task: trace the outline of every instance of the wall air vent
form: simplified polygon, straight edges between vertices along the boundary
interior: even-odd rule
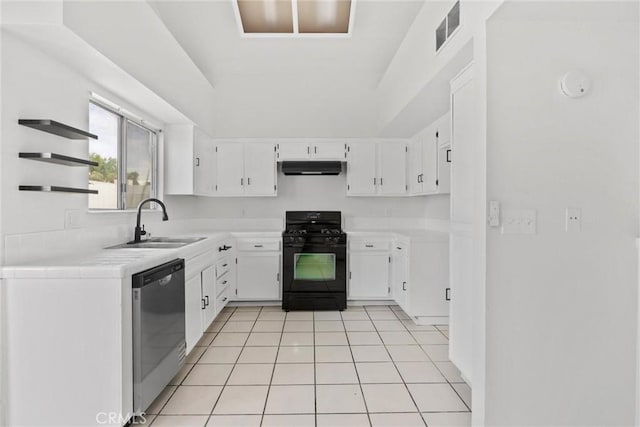
[[[436,30],[436,52],[440,50],[447,40],[453,35],[455,31],[460,25],[460,1],[457,1],[439,25]]]

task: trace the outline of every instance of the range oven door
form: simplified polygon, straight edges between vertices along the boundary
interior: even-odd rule
[[[344,244],[338,245],[316,244],[296,244],[283,246],[283,292],[346,292],[346,248]]]

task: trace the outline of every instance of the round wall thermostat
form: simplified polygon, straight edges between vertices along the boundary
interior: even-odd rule
[[[583,71],[573,71],[565,74],[560,81],[560,88],[562,93],[566,96],[572,98],[576,98],[581,97],[587,94],[590,88],[591,83],[589,78]]]

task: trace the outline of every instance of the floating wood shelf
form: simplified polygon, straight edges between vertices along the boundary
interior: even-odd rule
[[[20,185],[19,188],[20,191],[25,191],[48,192],[60,192],[71,193],[94,194],[98,194],[98,190],[94,190],[75,188],[55,186],[44,186],[24,185]]]
[[[52,163],[61,165],[81,167],[84,166],[97,166],[100,164],[84,159],[76,158],[59,154],[53,153],[32,153],[20,152],[19,157],[21,158],[40,161],[48,163]]]
[[[89,138],[94,139],[98,139],[98,136],[90,133],[64,124],[53,120],[19,119],[18,122],[21,125],[33,128],[45,132],[71,139],[85,139]]]

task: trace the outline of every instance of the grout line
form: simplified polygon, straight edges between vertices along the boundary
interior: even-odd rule
[[[344,328],[348,346],[351,355],[353,367],[356,374],[356,377],[358,381],[358,385],[361,391],[362,400],[363,400],[368,421],[371,427],[372,423],[368,407],[364,393],[362,385],[359,374],[353,353],[349,337],[346,331],[346,326],[343,319],[341,313],[340,317]],[[370,317],[368,313],[365,308],[365,312],[370,321],[371,321]]]
[[[233,367],[230,372],[226,379],[224,384],[221,389],[219,394],[210,412],[205,425],[206,426],[209,422],[217,405],[219,402],[230,378],[236,365],[239,358],[242,353],[244,346],[243,346],[236,359],[236,361],[233,365]],[[231,317],[237,310],[237,306],[226,320],[222,326],[221,330],[231,318]]]
[[[314,383],[313,387],[314,393],[314,425],[317,427],[318,423],[318,419],[317,396],[317,383],[316,360],[316,356],[315,323],[315,313],[316,312],[312,311],[312,328],[313,350],[313,361]]]
[[[397,365],[396,362],[391,355],[387,346],[387,345],[382,338],[382,336],[376,325],[376,332],[377,332],[385,350],[388,354],[391,361],[405,388],[421,419],[425,426],[427,425],[426,421],[423,416],[413,396],[410,391],[410,390]],[[408,330],[403,323],[403,326],[408,333]],[[409,335],[415,340],[412,334]],[[425,352],[424,351],[421,347],[421,351]]]
[[[267,405],[271,389],[274,376],[279,353],[280,349],[280,345],[282,341],[286,319],[286,313],[285,318],[282,323],[282,328],[280,332],[280,340],[279,340],[274,361],[270,380],[268,386],[267,393],[260,420],[260,427],[263,424]],[[264,309],[263,305],[260,312]]]

